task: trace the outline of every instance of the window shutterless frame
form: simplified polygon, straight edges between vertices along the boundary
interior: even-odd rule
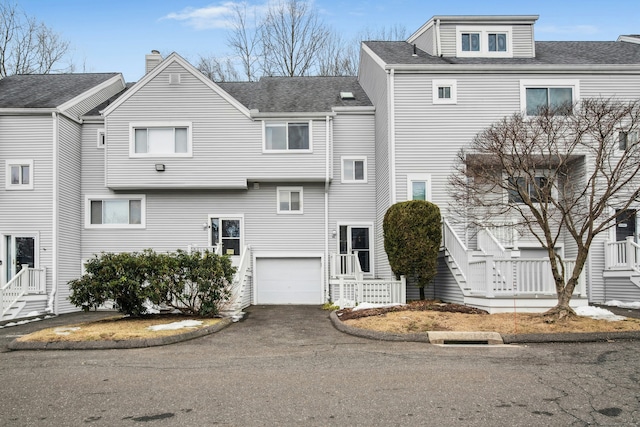
[[[34,163],[32,159],[7,159],[5,162],[5,169],[6,173],[5,186],[5,190],[32,190],[34,187],[33,181],[34,175]]]
[[[85,197],[85,228],[90,229],[135,229],[146,228],[146,196],[129,194],[117,195],[109,194],[111,195],[99,195],[93,196],[89,195]]]
[[[304,121],[306,120],[276,121],[267,120],[263,122],[262,130],[263,144],[263,153],[285,153],[289,154],[296,153],[311,153],[313,150],[313,143],[312,120]]]
[[[130,157],[192,157],[192,122],[135,122],[130,124],[129,130],[130,134],[130,142],[129,153]]]

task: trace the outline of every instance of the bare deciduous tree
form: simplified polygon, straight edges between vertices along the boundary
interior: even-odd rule
[[[319,51],[317,55],[318,62],[317,69],[317,75],[322,76],[355,76],[357,73],[359,53],[357,43],[345,43],[337,32],[333,32],[328,35],[324,48]]]
[[[478,226],[492,224],[492,218],[504,217],[514,219],[537,239],[549,257],[558,299],[557,305],[546,313],[549,322],[574,314],[569,304],[595,237],[624,220],[623,211],[636,202],[640,196],[640,144],[629,141],[624,145],[625,136],[638,135],[640,128],[640,101],[626,102],[609,99],[586,99],[568,110],[545,110],[532,117],[520,113],[501,120],[476,135],[469,146],[459,152],[455,172],[450,178],[454,208],[466,215],[465,220]],[[561,252],[555,250],[563,239],[572,246],[576,260],[572,271],[564,273],[567,266]]]
[[[234,66],[231,58],[219,58],[212,55],[207,56],[200,56],[196,65],[197,69],[210,79],[217,82],[239,81],[240,77]]]
[[[16,74],[44,74],[55,72],[66,71],[69,67],[58,68],[69,51],[69,42],[62,39],[60,35],[44,24],[28,16],[18,9],[17,5],[3,2],[0,5],[0,77]]]
[[[234,15],[231,21],[232,27],[227,38],[227,43],[239,60],[244,78],[248,81],[255,81],[258,77],[259,65],[261,56],[260,49],[260,28],[261,24],[257,20],[255,8],[249,11],[245,2],[233,5],[233,11]],[[249,24],[248,19],[252,19],[253,23]]]
[[[266,14],[260,33],[263,57],[263,71],[265,75],[296,76],[302,76],[314,74],[314,68],[317,64],[317,55],[324,48],[331,31],[321,22],[316,11],[309,2],[298,0],[282,0],[270,6]]]

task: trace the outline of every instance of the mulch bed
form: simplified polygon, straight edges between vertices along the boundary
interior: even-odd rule
[[[438,300],[422,300],[410,302],[406,305],[402,305],[382,308],[373,308],[353,311],[350,307],[343,309],[336,312],[337,316],[342,320],[346,320],[372,316],[381,316],[389,312],[406,311],[433,311],[457,313],[472,314],[487,315],[487,311],[472,307],[458,304],[448,303],[443,303]]]

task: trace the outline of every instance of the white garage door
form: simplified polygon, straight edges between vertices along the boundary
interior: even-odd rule
[[[321,270],[321,258],[256,258],[256,299],[258,304],[322,304]]]

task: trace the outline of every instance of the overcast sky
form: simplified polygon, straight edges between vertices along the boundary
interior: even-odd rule
[[[225,27],[232,1],[191,0],[112,0],[102,1],[80,0],[17,0],[18,5],[30,15],[44,22],[72,43],[74,62],[79,66],[78,71],[95,72],[122,72],[127,81],[137,81],[144,73],[144,55],[154,48],[164,53],[176,52],[194,63],[199,54],[206,55],[224,56],[229,52],[225,45],[226,33]],[[354,37],[365,28],[373,29],[401,25],[411,34],[434,15],[510,15],[517,14],[540,15],[535,27],[536,40],[615,40],[619,34],[640,34],[640,0],[493,0],[489,1],[467,0],[386,0],[365,1],[355,0],[315,0],[315,4],[325,22],[348,38]],[[264,8],[267,0],[262,1],[249,0],[249,4]]]

